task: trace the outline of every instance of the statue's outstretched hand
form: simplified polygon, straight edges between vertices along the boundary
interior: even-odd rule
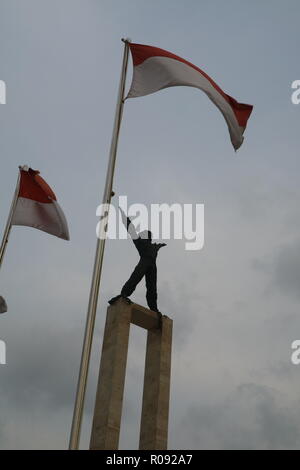
[[[158,251],[161,247],[167,246],[167,244],[165,243],[159,243],[158,245],[157,243],[157,247]]]

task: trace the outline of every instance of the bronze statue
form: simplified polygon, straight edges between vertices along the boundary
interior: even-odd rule
[[[160,248],[167,245],[164,243],[152,243],[152,234],[150,231],[146,230],[137,234],[136,230],[129,217],[125,215],[120,207],[123,222],[126,227],[128,232],[132,238],[133,242],[139,253],[140,259],[128,281],[124,285],[121,291],[121,294],[113,298],[108,302],[111,304],[121,297],[128,298],[134,291],[137,285],[145,275],[146,285],[146,297],[149,308],[153,311],[158,313],[160,320],[161,318],[161,314],[158,309],[157,304],[157,273],[156,260],[158,252]]]

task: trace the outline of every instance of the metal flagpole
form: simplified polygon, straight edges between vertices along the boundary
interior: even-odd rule
[[[97,239],[96,251],[89,300],[84,339],[81,360],[72,425],[69,446],[70,451],[78,449],[80,439],[80,435],[84,404],[90,358],[98,298],[106,236],[105,228],[107,221],[107,217],[100,218],[100,230],[101,238]],[[124,43],[124,50],[122,68],[116,110],[112,137],[103,200],[103,204],[110,204],[112,195],[112,189],[116,158],[119,134],[123,111],[126,76],[128,61],[129,47],[130,39],[121,39]]]
[[[0,251],[0,269],[2,264],[7,245],[11,229],[11,225],[12,219],[17,202],[18,198],[20,181],[20,170],[19,173],[15,191],[13,199],[11,205],[4,233],[1,244]]]

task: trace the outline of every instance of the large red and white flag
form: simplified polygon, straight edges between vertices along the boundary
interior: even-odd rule
[[[210,99],[219,109],[223,115],[227,123],[232,143],[236,151],[240,147],[243,142],[243,135],[249,118],[253,108],[252,105],[240,103],[230,96],[223,92],[221,88],[202,70],[191,63],[169,52],[159,48],[145,45],[129,43],[134,66],[132,83],[127,98],[132,98],[147,95],[168,87],[179,86],[189,86],[198,88],[205,92]]]
[[[12,219],[12,225],[16,225],[29,226],[38,229],[66,240],[69,240],[69,234],[67,222],[64,213],[57,202],[55,194],[49,186],[39,174],[39,172],[25,166],[20,167],[20,180],[18,197]]]

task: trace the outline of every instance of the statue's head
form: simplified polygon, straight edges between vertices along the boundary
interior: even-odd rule
[[[143,239],[148,239],[146,240],[152,241],[152,232],[148,230],[145,230],[139,233],[139,237]]]

